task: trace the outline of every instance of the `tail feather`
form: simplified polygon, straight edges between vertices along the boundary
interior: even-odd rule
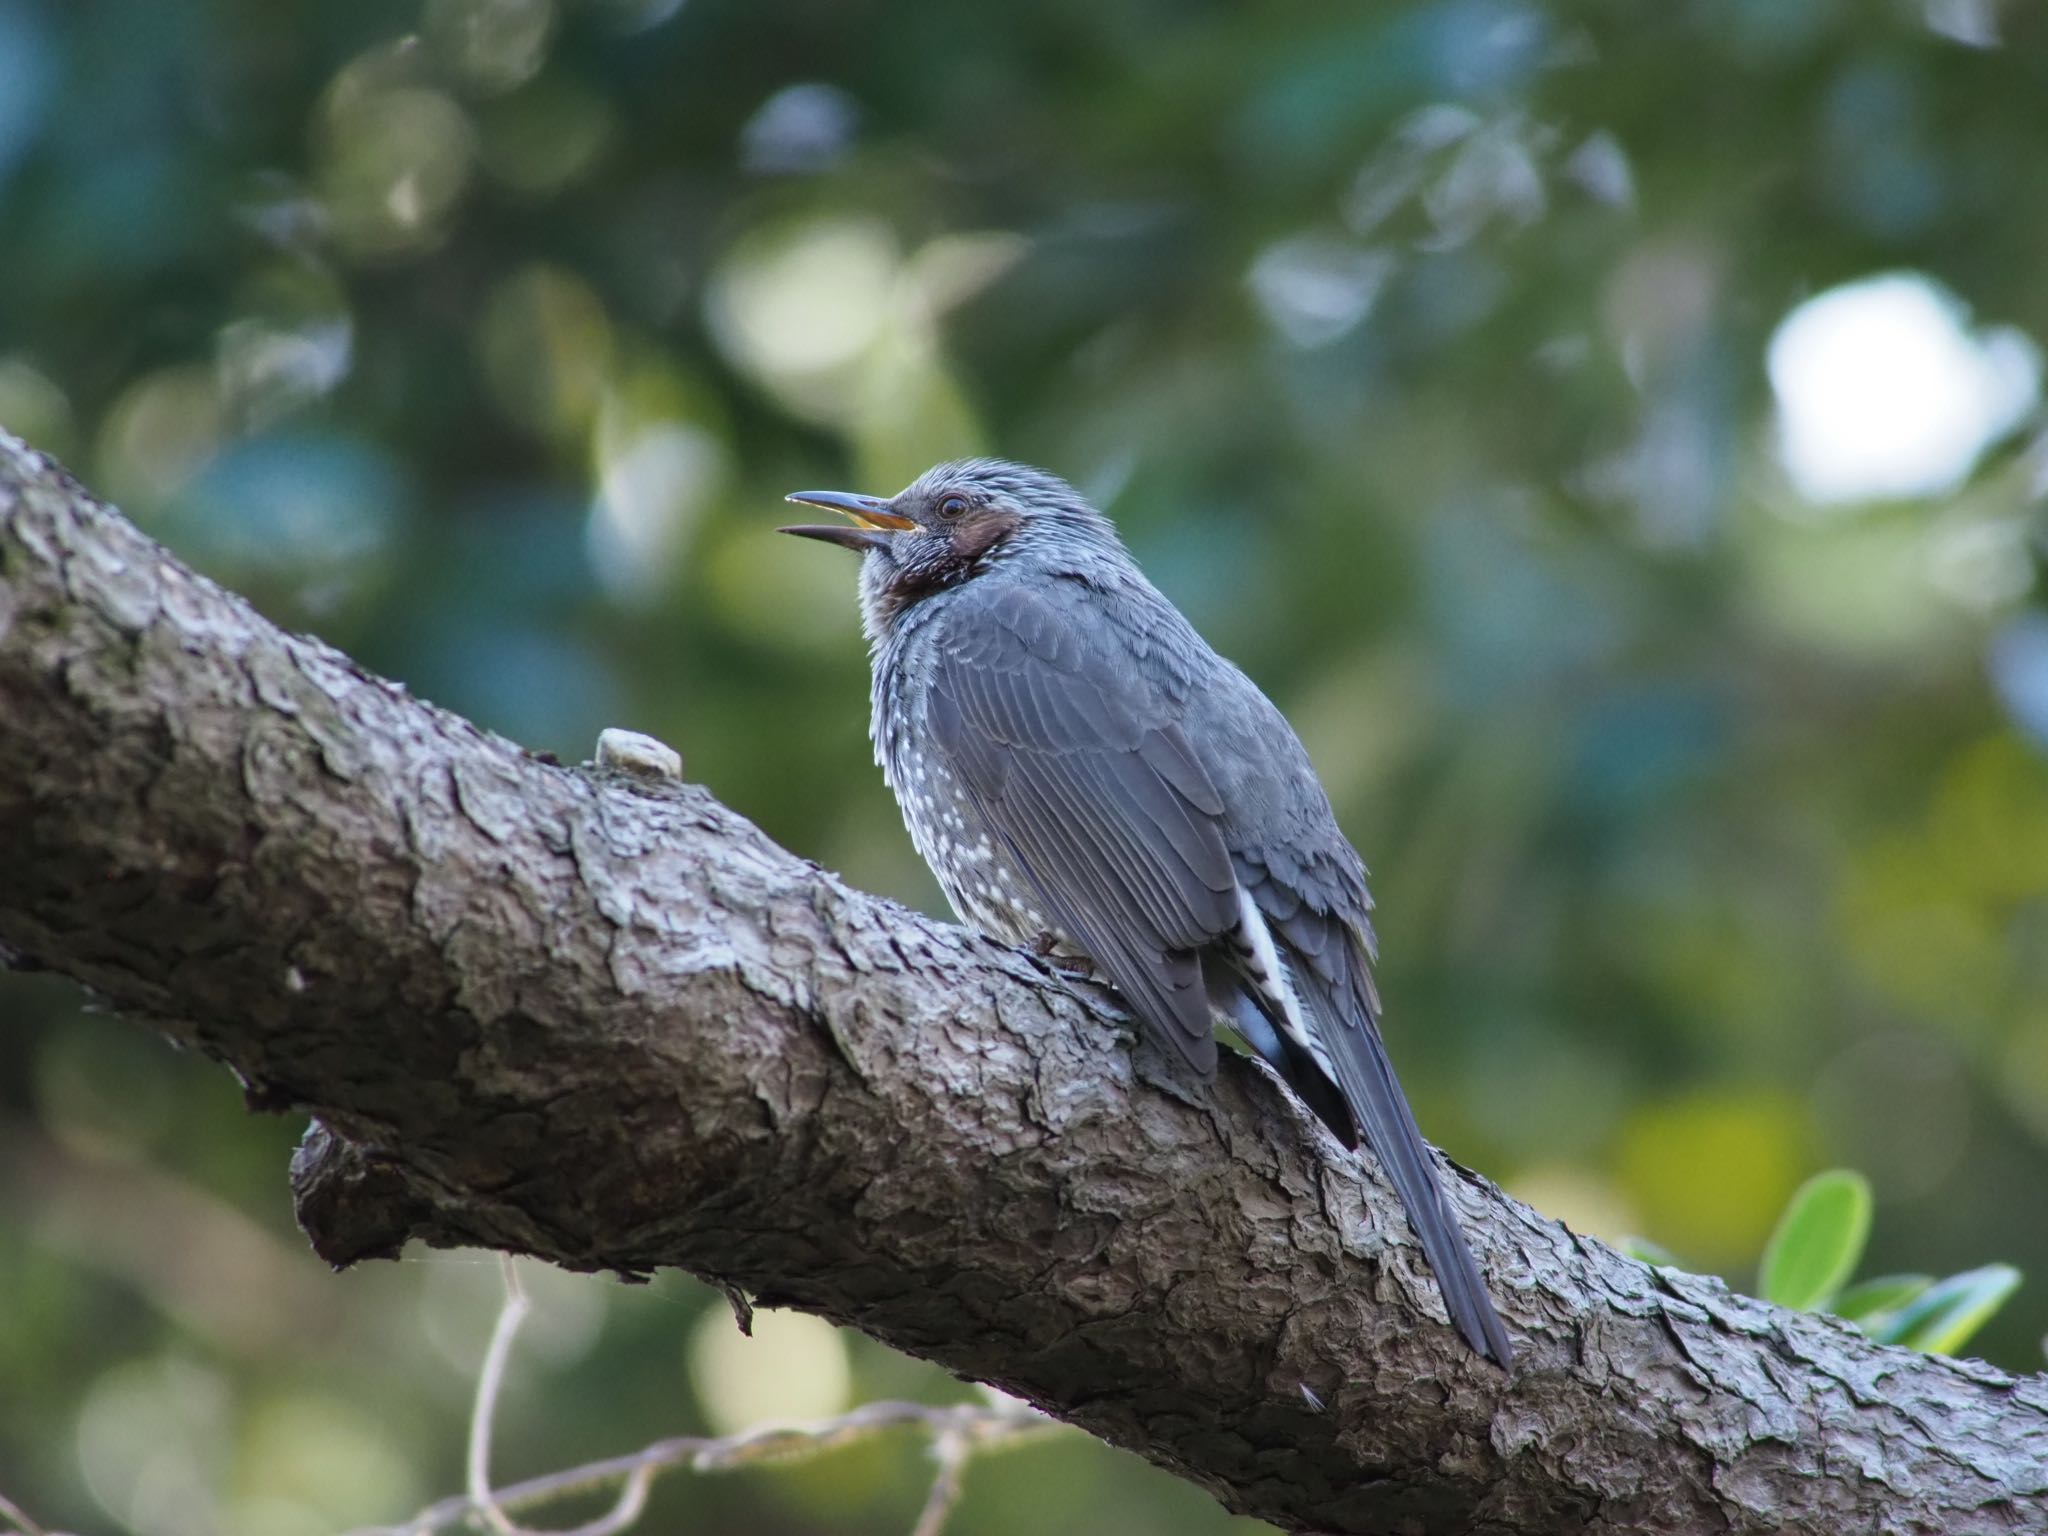
[[[1389,1060],[1375,1019],[1362,1007],[1345,1011],[1310,967],[1295,970],[1296,989],[1309,1006],[1336,1085],[1389,1178],[1421,1243],[1453,1322],[1473,1349],[1512,1371],[1513,1350],[1477,1266],[1443,1194],[1432,1159]]]
[[[1336,1086],[1320,1068],[1309,1051],[1290,1038],[1285,1019],[1279,1015],[1272,1002],[1254,989],[1254,984],[1238,972],[1213,965],[1205,970],[1212,1006],[1229,1020],[1234,1031],[1257,1052],[1348,1150],[1358,1148],[1359,1127]]]

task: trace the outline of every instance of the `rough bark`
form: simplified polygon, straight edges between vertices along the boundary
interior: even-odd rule
[[[532,1253],[578,1269],[679,1267],[772,1304],[801,1307],[1008,1390],[1199,1483],[1232,1508],[1294,1529],[1417,1532],[2011,1532],[2048,1530],[2048,1381],[1873,1345],[1845,1326],[1737,1297],[1712,1281],[1633,1263],[1463,1176],[1454,1198],[1522,1354],[1513,1380],[1468,1354],[1450,1329],[1396,1203],[1370,1160],[1345,1156],[1256,1065],[1233,1059],[1207,1093],[1148,1068],[1113,1003],[991,943],[859,892],[784,850],[699,788],[555,766],[418,700],[192,574],[33,451],[0,436],[0,943],[19,962],[52,967],[231,1067],[261,1109],[309,1109],[318,1120],[292,1170],[302,1221],[318,1252],[337,1264],[393,1253],[408,1238]]]

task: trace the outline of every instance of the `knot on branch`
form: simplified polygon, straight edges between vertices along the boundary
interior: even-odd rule
[[[297,1220],[317,1254],[339,1271],[361,1260],[396,1258],[406,1241],[432,1220],[432,1212],[398,1162],[340,1137],[320,1121],[314,1119],[294,1153],[289,1173]]]

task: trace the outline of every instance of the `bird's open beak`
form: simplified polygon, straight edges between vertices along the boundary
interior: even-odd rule
[[[847,516],[855,526],[831,525],[806,525],[786,526],[777,531],[832,542],[858,551],[887,546],[894,534],[916,527],[914,521],[888,511],[886,502],[875,497],[832,491],[804,491],[789,494],[785,499],[790,502],[827,508]]]

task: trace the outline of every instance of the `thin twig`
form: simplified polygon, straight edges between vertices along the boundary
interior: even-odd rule
[[[22,1536],[51,1536],[47,1531],[4,1495],[0,1495],[0,1516],[7,1518]]]
[[[560,1536],[614,1536],[636,1522],[644,1509],[654,1474],[654,1468],[642,1466],[629,1475],[613,1507],[599,1518],[561,1533]]]
[[[480,1372],[471,1418],[466,1465],[466,1487],[469,1507],[499,1536],[519,1536],[512,1522],[494,1500],[489,1485],[489,1459],[496,1407],[513,1341],[530,1306],[510,1255],[501,1255],[500,1262],[506,1293]]]
[[[350,1536],[424,1536],[476,1517],[498,1536],[615,1536],[632,1525],[643,1511],[655,1474],[682,1464],[701,1472],[811,1456],[894,1427],[919,1424],[932,1431],[939,1470],[912,1536],[935,1536],[958,1497],[965,1460],[973,1447],[1051,1427],[1054,1423],[1027,1405],[1000,1396],[986,1403],[938,1406],[898,1401],[870,1402],[831,1419],[767,1423],[724,1437],[673,1437],[628,1455],[587,1464],[493,1490],[488,1469],[496,1412],[513,1342],[531,1305],[509,1255],[500,1258],[506,1294],[480,1369],[469,1430],[465,1493],[428,1506],[403,1525],[361,1529]],[[537,1532],[515,1523],[510,1513],[616,1483],[623,1484],[612,1508],[595,1520],[559,1532]],[[24,1526],[28,1536],[44,1534]]]
[[[961,1494],[965,1465],[970,1448],[967,1436],[957,1430],[940,1434],[934,1443],[932,1451],[939,1467],[911,1536],[938,1536]]]
[[[561,1532],[532,1532],[510,1520],[503,1497],[494,1494],[490,1486],[489,1464],[497,1401],[513,1341],[531,1305],[509,1254],[500,1256],[506,1294],[480,1373],[470,1427],[464,1512],[481,1518],[496,1536],[614,1536],[634,1523],[644,1509],[654,1470],[645,1466],[628,1472],[614,1506],[599,1518]],[[408,1531],[422,1531],[432,1529],[415,1521]]]
[[[1007,1401],[937,1405],[900,1401],[874,1401],[828,1419],[769,1423],[726,1437],[675,1437],[655,1442],[637,1451],[551,1473],[493,1490],[490,1499],[501,1517],[625,1481],[629,1495],[637,1483],[641,1502],[654,1475],[683,1465],[702,1473],[817,1455],[884,1431],[907,1426],[924,1427],[939,1438],[954,1437],[975,1448],[1050,1431],[1060,1426],[1027,1405]],[[466,1493],[436,1502],[401,1524],[359,1529],[348,1536],[423,1536],[455,1526],[479,1509]],[[597,1536],[610,1536],[626,1524],[605,1525],[618,1513],[616,1509],[596,1523]],[[549,1536],[593,1536],[592,1526]]]

